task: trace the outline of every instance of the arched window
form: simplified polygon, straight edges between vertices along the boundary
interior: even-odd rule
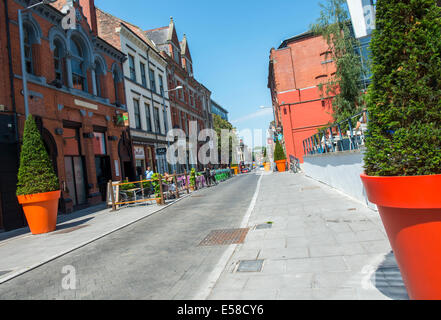
[[[72,56],[71,61],[72,76],[73,88],[88,92],[86,71],[85,64],[85,57],[83,48],[80,42],[75,39],[71,39],[71,52]]]
[[[96,95],[100,97],[102,97],[101,78],[103,74],[103,69],[100,62],[99,61],[95,61],[95,75],[96,91]]]
[[[114,87],[115,97],[115,104],[120,104],[119,86],[119,82],[120,82],[118,71],[115,69],[113,72]]]
[[[34,74],[34,68],[33,55],[32,48],[33,40],[34,36],[33,31],[29,26],[25,25],[24,28],[24,50],[25,62],[26,72],[30,74]]]
[[[64,54],[64,48],[62,44],[59,40],[55,40],[54,43],[54,59],[55,79],[59,81],[60,81],[61,84],[64,84],[64,64],[63,60]]]

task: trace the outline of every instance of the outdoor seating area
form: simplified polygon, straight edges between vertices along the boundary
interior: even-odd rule
[[[207,181],[204,172],[196,172],[194,185],[191,184],[191,174],[186,173],[170,175],[166,174],[163,176],[158,174],[150,180],[142,180],[131,182],[115,182],[109,181],[107,189],[108,197],[108,206],[115,210],[121,209],[125,207],[152,204],[164,205],[166,200],[178,199],[184,195],[195,191],[204,188],[211,186],[213,182],[217,183],[225,181],[232,177],[231,169],[220,169],[215,171],[214,181]]]

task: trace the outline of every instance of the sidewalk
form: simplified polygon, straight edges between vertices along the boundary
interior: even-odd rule
[[[299,174],[287,173],[264,174],[257,201],[248,223],[250,230],[243,244],[238,245],[212,291],[208,299],[249,300],[259,299],[306,300],[314,299],[323,300],[340,299],[373,300],[408,299],[406,291],[378,213],[332,188]],[[260,272],[258,265],[262,263]]]
[[[166,206],[158,206],[154,201],[147,205],[129,207],[113,212],[104,205],[97,206],[79,211],[69,215],[59,215],[56,232],[40,235],[31,235],[29,228],[25,228],[0,234],[0,284],[17,276],[33,269],[41,265],[88,244],[166,208],[176,202],[189,196],[184,193],[179,200],[166,201]]]

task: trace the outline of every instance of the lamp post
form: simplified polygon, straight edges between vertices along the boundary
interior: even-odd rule
[[[21,65],[22,71],[23,93],[24,98],[25,114],[26,118],[28,117],[29,113],[28,95],[27,80],[27,72],[25,60],[24,36],[23,19],[23,12],[27,11],[35,7],[39,6],[43,4],[48,4],[56,2],[58,0],[44,0],[42,1],[30,6],[23,9],[19,9],[18,12],[19,35],[20,39],[20,43]]]
[[[168,90],[163,91],[162,94],[163,102],[163,106],[164,110],[167,110],[167,107],[165,103],[165,93],[166,93],[179,90],[184,88],[181,86],[177,86],[176,88]],[[175,164],[172,165],[173,170],[173,174],[177,173],[176,172]],[[168,148],[170,148],[170,141],[167,139]],[[164,123],[166,124],[168,119],[166,119]],[[166,131],[166,135],[168,134]]]

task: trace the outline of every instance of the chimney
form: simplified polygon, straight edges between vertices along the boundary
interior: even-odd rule
[[[94,0],[79,0],[79,3],[82,8],[84,16],[87,18],[88,22],[93,34],[96,36],[98,35],[97,18],[96,14],[96,10],[94,2]]]

